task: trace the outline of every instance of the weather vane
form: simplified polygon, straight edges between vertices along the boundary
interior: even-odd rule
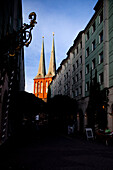
[[[15,52],[19,50],[24,46],[28,47],[31,42],[32,38],[32,34],[31,32],[33,28],[35,25],[36,23],[37,25],[36,18],[36,14],[35,12],[31,12],[29,15],[29,17],[30,21],[31,19],[30,24],[28,24],[24,23],[20,30],[12,35],[11,38],[12,39],[11,44],[11,48],[9,50],[9,56],[15,56]]]

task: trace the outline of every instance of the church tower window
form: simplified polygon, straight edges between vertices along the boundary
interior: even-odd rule
[[[38,82],[38,92],[40,92],[40,82]]]
[[[35,83],[35,93],[37,93],[37,83]]]
[[[43,93],[43,82],[41,82],[41,93]]]
[[[46,93],[48,93],[48,82],[46,80]]]

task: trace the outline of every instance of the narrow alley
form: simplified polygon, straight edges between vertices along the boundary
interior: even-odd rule
[[[56,135],[52,136],[48,136],[40,138],[38,137],[31,140],[27,139],[23,141],[22,140],[14,143],[12,145],[8,144],[4,151],[4,149],[2,149],[3,154],[0,163],[0,169],[3,170],[10,169],[14,169],[19,170],[17,169],[36,170],[73,170],[78,169],[82,170],[103,169],[108,170],[113,169],[113,147],[111,146],[104,146],[106,145],[100,143],[96,143],[93,141],[88,141],[84,139],[78,138],[72,138],[67,136],[59,135]]]

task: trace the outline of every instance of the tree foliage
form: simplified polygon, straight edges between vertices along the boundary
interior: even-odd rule
[[[109,99],[108,101],[109,90],[106,88],[105,88],[102,90],[100,90],[100,85],[97,81],[97,73],[95,70],[95,78],[93,82],[92,81],[92,77],[91,75],[90,91],[89,97],[89,101],[87,109],[88,122],[88,126],[92,128],[94,131],[95,129],[95,125],[97,125],[99,129],[100,128],[105,129],[107,126],[107,111],[108,103]]]
[[[45,102],[40,99],[36,97],[32,93],[24,92],[26,91],[23,91],[19,92],[15,92],[11,97],[11,99],[9,111],[9,119],[10,133],[15,133],[13,134],[20,132],[22,127],[22,123],[24,119],[29,120],[27,121],[32,122],[33,118],[38,114],[44,112],[45,112],[45,104],[46,106]]]
[[[48,107],[49,123],[50,127],[56,129],[54,130],[66,131],[67,129],[67,125],[72,123],[72,120],[73,122],[75,118],[76,120],[77,104],[76,100],[69,98],[71,97],[60,95],[56,95],[56,96],[50,99],[49,99],[48,103]]]

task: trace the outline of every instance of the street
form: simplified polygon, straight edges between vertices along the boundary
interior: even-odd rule
[[[72,138],[67,136],[61,135],[47,136],[46,134],[46,137],[39,138],[39,137],[31,139],[33,140],[26,139],[23,143],[22,141],[15,143],[10,144],[4,149],[2,149],[3,154],[0,163],[0,170],[13,169],[41,170],[74,170],[78,169],[82,170],[88,170],[97,169],[95,170],[103,169],[108,170],[113,169],[113,147],[111,146],[105,146],[104,144],[93,142],[95,141],[88,141],[84,139],[80,138]]]

